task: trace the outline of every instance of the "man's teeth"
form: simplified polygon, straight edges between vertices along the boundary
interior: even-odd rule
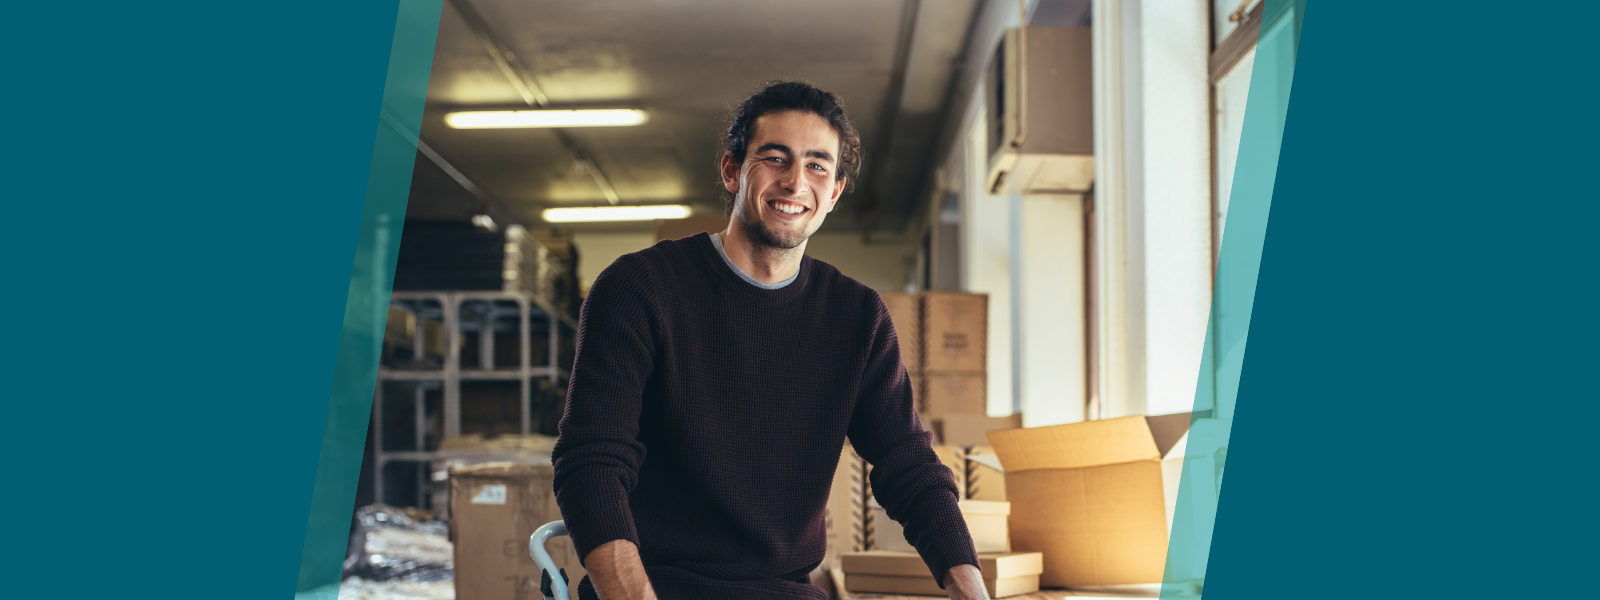
[[[775,203],[774,207],[778,210],[787,214],[797,214],[806,210],[803,206],[788,204]]]

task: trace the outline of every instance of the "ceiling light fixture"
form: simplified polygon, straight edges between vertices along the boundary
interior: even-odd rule
[[[588,110],[533,110],[452,112],[445,115],[444,120],[449,127],[460,129],[512,128],[552,128],[634,126],[648,122],[648,115],[645,111],[632,109],[592,109]]]
[[[544,210],[541,215],[546,222],[555,223],[625,221],[636,221],[662,219],[679,219],[689,217],[692,209],[685,205],[656,205],[654,206],[614,206],[592,207],[554,208]]]

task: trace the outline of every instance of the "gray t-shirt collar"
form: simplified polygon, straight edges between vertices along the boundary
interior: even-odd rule
[[[719,233],[710,233],[711,241],[724,261],[741,279],[758,288],[769,290],[781,289],[793,283],[798,277],[798,273],[783,281],[770,284],[762,282],[750,276],[737,266],[726,253]]]

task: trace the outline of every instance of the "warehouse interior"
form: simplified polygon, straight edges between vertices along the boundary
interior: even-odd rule
[[[1258,59],[1293,63],[1294,3],[1235,0],[816,0],[802,5],[727,0],[445,0],[403,227],[341,598],[541,598],[541,570],[527,555],[527,539],[538,526],[561,519],[550,496],[550,459],[576,346],[579,309],[597,274],[621,255],[727,224],[716,163],[730,110],[767,80],[800,80],[841,96],[860,134],[865,160],[855,187],[806,246],[807,253],[879,292],[888,306],[918,395],[919,416],[963,491],[963,506],[992,597],[1155,597],[1204,589],[1200,564],[1167,564],[1179,474],[1215,511],[1247,318],[1213,310],[1213,294],[1227,293],[1227,274],[1216,269],[1252,70]],[[842,455],[828,508],[829,552],[811,580],[835,599],[944,597],[901,532],[863,483],[870,466],[848,448]],[[1110,490],[1044,500],[1030,485],[1083,472],[1103,473]],[[622,120],[591,126],[494,122],[495,115],[572,111]],[[574,583],[583,575],[569,542],[557,538],[547,548]],[[1094,536],[1066,523],[1063,513],[1103,526]],[[1093,495],[1115,494],[1112,510]]]

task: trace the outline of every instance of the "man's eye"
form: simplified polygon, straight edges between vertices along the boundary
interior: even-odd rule
[[[810,167],[821,172],[825,172],[826,168],[819,164],[811,164]]]
[[[781,163],[784,159],[781,157],[769,157],[763,160],[770,162],[775,163]]]

